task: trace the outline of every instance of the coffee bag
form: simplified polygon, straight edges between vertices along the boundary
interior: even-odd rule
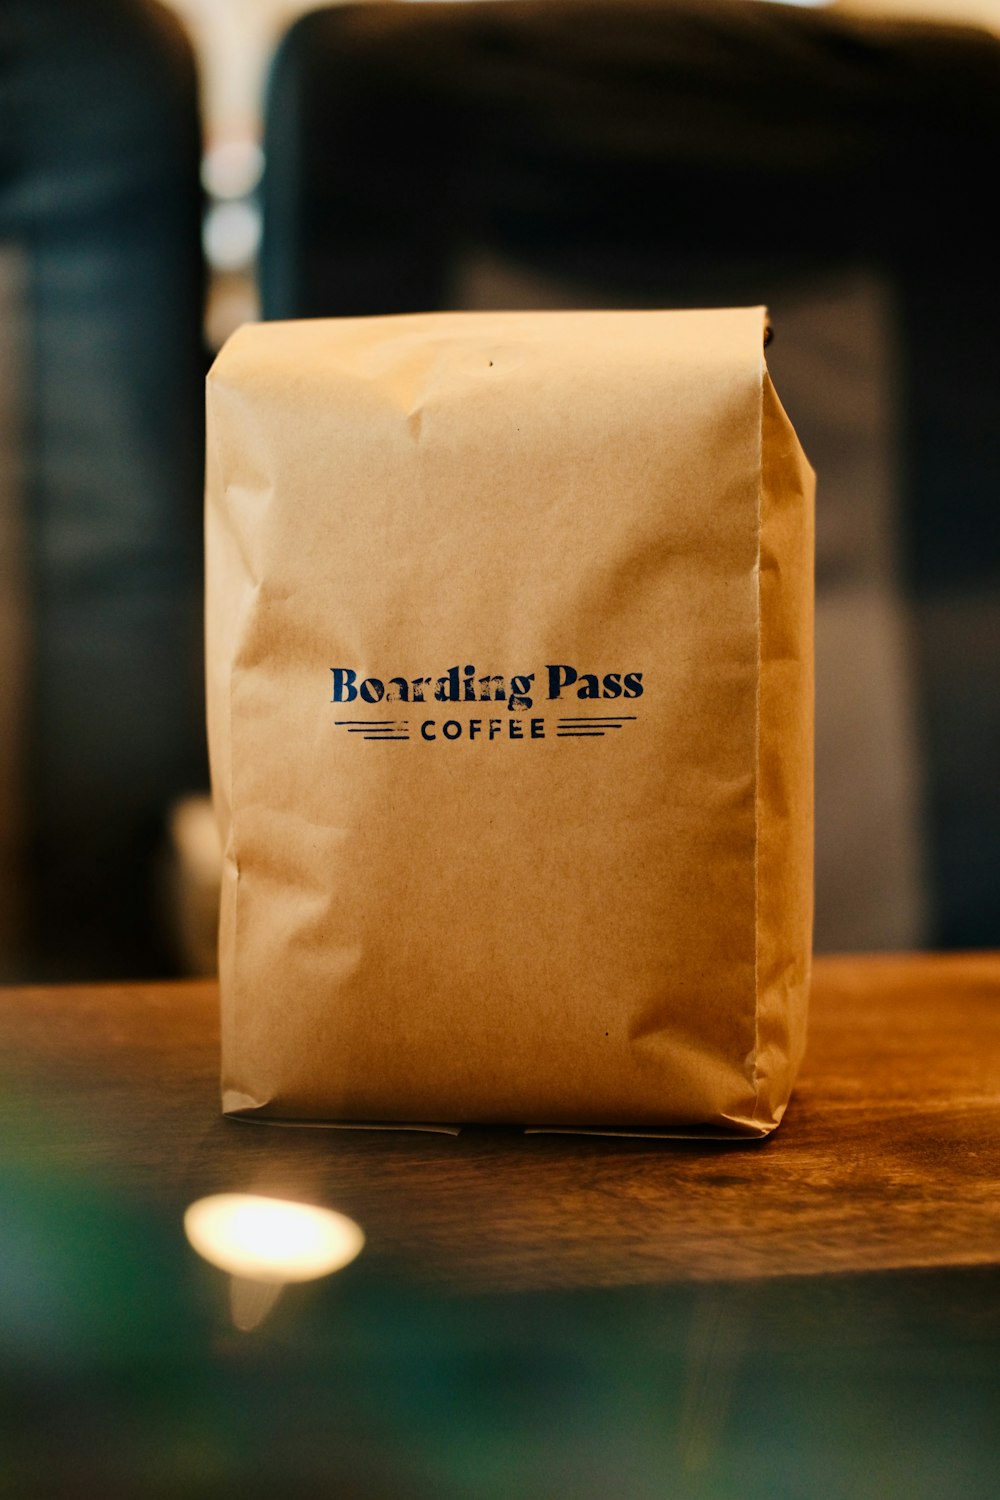
[[[386,1122],[504,1122],[564,1129],[765,1134],[782,1118],[803,1047],[810,962],[812,826],[812,474],[765,371],[763,309],[682,312],[446,314],[245,326],[227,343],[210,374],[207,533],[208,702],[213,789],[226,852],[220,939],[224,1110],[267,1118]]]

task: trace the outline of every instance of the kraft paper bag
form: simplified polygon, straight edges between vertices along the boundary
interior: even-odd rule
[[[561,1129],[766,1135],[782,1118],[803,1048],[811,947],[813,476],[765,371],[763,308],[715,311],[424,315],[245,326],[227,343],[210,374],[207,533],[208,702],[213,791],[226,850],[220,940],[224,1111],[285,1121],[502,1122]]]

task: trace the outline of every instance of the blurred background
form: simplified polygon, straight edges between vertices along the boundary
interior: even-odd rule
[[[1000,325],[992,212],[1000,147],[1000,0],[897,0],[804,6],[756,0],[498,0],[312,7],[280,0],[3,0],[0,24],[0,979],[97,978],[211,971],[219,853],[208,803],[201,664],[202,387],[213,350],[246,319],[483,307],[770,305],[776,336],[768,356],[776,384],[818,472],[816,946],[819,951],[1000,946],[1000,360]]]

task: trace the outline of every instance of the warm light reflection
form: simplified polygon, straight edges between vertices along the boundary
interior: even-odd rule
[[[277,1284],[305,1281],[336,1272],[354,1260],[364,1246],[364,1231],[351,1219],[334,1211],[300,1203],[249,1194],[220,1194],[198,1200],[184,1212],[185,1233],[193,1248],[210,1263],[235,1276],[258,1282]]]
[[[266,1319],[275,1305],[283,1290],[283,1284],[247,1279],[233,1275],[230,1279],[230,1311],[233,1324],[239,1331],[247,1333],[255,1331]]]

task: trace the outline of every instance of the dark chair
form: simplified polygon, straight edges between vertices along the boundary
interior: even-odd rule
[[[1000,145],[1000,45],[974,30],[870,22],[746,1],[502,0],[497,3],[333,8],[304,17],[286,36],[272,70],[267,108],[263,293],[266,317],[370,314],[467,305],[674,305],[769,303],[777,332],[769,364],[820,476],[818,565],[817,946],[969,946],[1000,943],[1000,689],[996,675],[1000,634],[1000,322],[990,210]]]
[[[146,0],[7,0],[0,57],[0,283],[5,311],[0,403],[3,413],[4,610],[0,627],[3,702],[0,804],[6,932],[0,933],[0,969],[7,976],[153,974],[165,967],[154,914],[154,853],[172,797],[206,780],[201,680],[200,525],[202,478],[202,390],[199,123],[192,52],[174,16]]]

